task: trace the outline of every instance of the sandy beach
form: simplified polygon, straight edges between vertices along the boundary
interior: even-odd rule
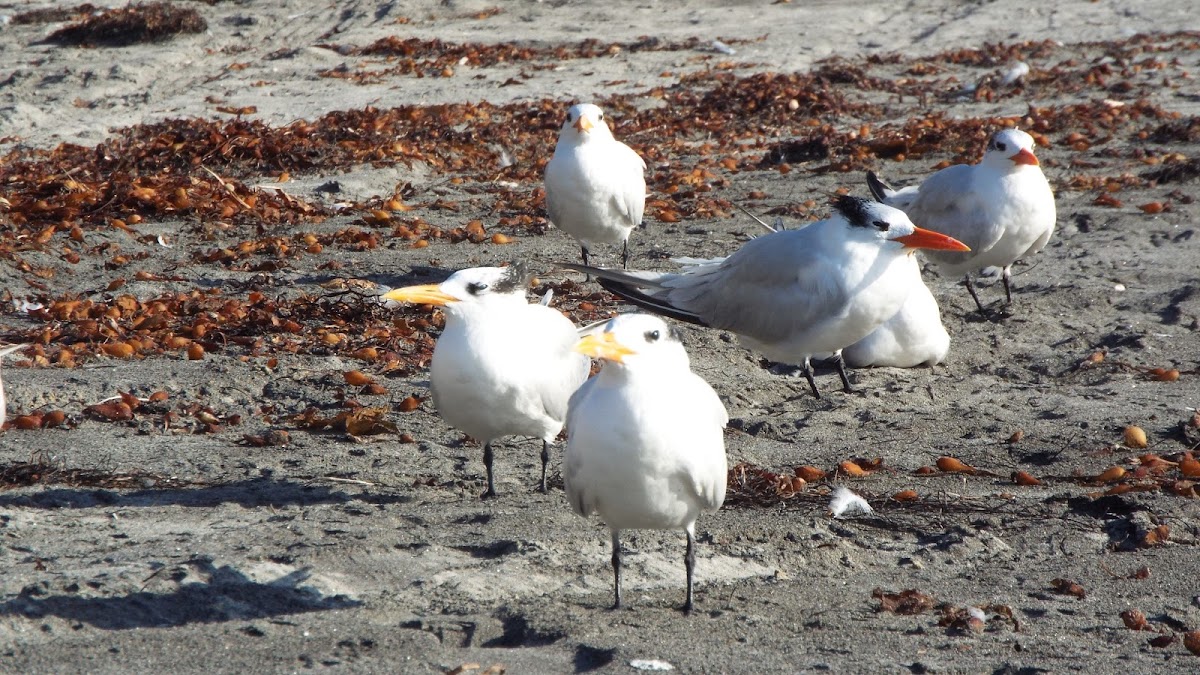
[[[8,415],[0,447],[0,673],[296,672],[313,671],[433,673],[694,672],[1196,672],[1200,659],[1200,513],[1193,456],[1200,452],[1200,25],[1191,2],[757,2],[178,1],[190,30],[135,44],[72,43],[59,31],[96,13],[47,2],[0,2],[0,198],[0,343],[31,344],[2,363]],[[648,165],[646,225],[630,238],[631,268],[672,270],[672,258],[725,256],[762,230],[737,207],[792,226],[827,216],[832,194],[866,194],[867,169],[908,185],[947,164],[977,161],[991,132],[1012,125],[1031,133],[1058,204],[1057,232],[1043,252],[1014,266],[1012,305],[995,276],[977,284],[991,315],[983,318],[957,279],[924,272],[952,340],[948,361],[933,368],[853,370],[848,394],[832,368],[818,368],[819,400],[801,379],[776,375],[724,331],[682,327],[694,370],[711,383],[730,413],[725,442],[732,475],[725,507],[698,522],[696,613],[683,616],[683,534],[633,531],[625,537],[625,608],[612,610],[607,527],[570,512],[555,451],[548,495],[536,491],[540,442],[510,437],[497,446],[498,499],[486,500],[481,447],[439,419],[428,394],[428,360],[443,319],[422,307],[384,308],[374,298],[389,287],[440,281],[457,269],[525,260],[538,275],[534,289],[580,324],[631,309],[555,262],[578,260],[578,244],[546,223],[541,176],[570,103],[594,101]],[[865,496],[875,512],[835,520],[826,506],[838,485]],[[593,250],[597,264],[619,265],[619,249]],[[825,473],[793,491],[798,466]],[[970,470],[937,468],[949,456]]]

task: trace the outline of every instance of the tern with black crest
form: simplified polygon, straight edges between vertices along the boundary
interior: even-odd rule
[[[437,342],[430,365],[430,381],[434,404],[443,419],[483,444],[488,487],[484,497],[496,496],[492,442],[509,434],[542,439],[541,491],[545,492],[549,447],[562,428],[571,394],[588,378],[590,360],[572,349],[578,338],[574,324],[557,310],[527,301],[526,290],[530,277],[518,263],[504,268],[484,267],[461,270],[442,283],[394,289],[383,296],[387,300],[443,306],[446,317],[445,327]]]
[[[850,195],[835,198],[832,217],[792,230],[782,230],[752,239],[728,257],[690,266],[679,272],[630,272],[568,264],[563,265],[598,276],[603,287],[638,306],[658,314],[738,334],[742,345],[776,362],[800,366],[814,395],[819,397],[809,362],[813,355],[827,353],[836,355],[844,389],[851,390],[839,352],[872,332],[897,312],[921,280],[912,278],[910,253],[918,249],[965,251],[968,247],[949,236],[916,227],[902,211]]]
[[[1028,133],[1015,129],[1005,129],[992,135],[981,161],[974,165],[954,165],[934,173],[917,186],[894,190],[871,171],[867,176],[868,184],[876,200],[903,210],[917,225],[953,236],[971,248],[969,252],[931,251],[925,255],[941,272],[953,276],[963,276],[965,285],[981,313],[986,313],[971,282],[970,272],[990,267],[1001,268],[1007,303],[1011,303],[1011,267],[1016,261],[1036,253],[1046,246],[1055,229],[1056,213],[1054,195],[1034,152],[1034,140]]]

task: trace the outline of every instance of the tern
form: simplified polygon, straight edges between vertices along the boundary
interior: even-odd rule
[[[6,405],[7,405],[2,378],[0,378],[0,428],[2,428],[6,420]],[[0,363],[4,357],[16,351],[31,346],[27,344],[16,344],[7,346],[0,348]]]
[[[523,265],[515,264],[505,268],[483,267],[460,270],[440,284],[421,285],[392,290],[383,296],[387,300],[444,306],[446,325],[436,344],[430,366],[430,380],[434,404],[443,419],[483,444],[488,487],[484,497],[495,497],[492,442],[509,434],[542,439],[542,468],[540,488],[545,493],[549,446],[563,427],[570,395],[588,378],[591,360],[572,349],[579,338],[574,324],[559,311],[540,304],[529,304],[525,295],[529,277]]]
[[[981,313],[986,313],[971,282],[969,272],[989,267],[1001,267],[1007,303],[1011,303],[1011,267],[1018,260],[1036,253],[1046,245],[1055,230],[1056,210],[1053,193],[1034,152],[1034,140],[1028,133],[1015,129],[1005,129],[992,135],[981,161],[974,165],[954,165],[934,173],[917,186],[894,190],[871,171],[867,174],[868,186],[877,200],[905,211],[914,223],[959,239],[970,247],[970,253],[931,252],[926,255],[942,271],[952,276],[963,276],[965,285]]]
[[[932,366],[942,362],[948,353],[950,338],[941,321],[940,311],[935,299],[921,278],[920,264],[910,255],[912,272],[920,286],[914,289],[899,311],[866,337],[843,350],[840,355],[845,364],[856,368],[882,366],[909,368],[921,365]],[[784,229],[780,218],[775,225],[770,225],[739,205],[741,210],[771,233]],[[671,259],[682,265],[692,265],[720,262],[723,258],[706,259],[686,258]],[[838,354],[820,356],[838,360]]]
[[[683,529],[688,539],[685,560],[687,586],[684,612],[692,611],[695,558],[695,522],[701,513],[719,510],[726,493],[727,467],[723,431],[728,419],[724,406],[707,382],[692,371],[678,331],[656,316],[626,313],[580,339],[575,349],[604,362],[600,371],[571,397],[567,423],[568,438],[563,471],[565,490],[572,509],[583,518],[597,512],[610,529],[614,578],[614,608],[621,607],[621,531],[627,529]]]
[[[921,279],[918,261],[910,257],[911,277],[915,278],[914,288],[898,312],[864,338],[844,349],[842,354],[846,363],[854,368],[887,366],[905,368],[937,365],[945,359],[949,349],[950,337],[942,323],[937,301]]]
[[[578,104],[571,107],[561,130],[553,156],[546,166],[544,180],[547,211],[550,222],[580,242],[583,264],[588,264],[589,249],[595,244],[622,244],[622,267],[628,267],[628,238],[633,228],[642,224],[646,195],[645,162],[635,151],[613,137],[600,108],[591,104]]]
[[[728,257],[691,266],[677,273],[624,271],[569,264],[561,265],[599,277],[603,288],[654,313],[738,334],[742,345],[776,362],[800,366],[815,397],[819,397],[809,361],[814,354],[831,353],[840,358],[841,350],[866,336],[897,312],[915,287],[907,254],[919,249],[967,251],[965,244],[943,234],[915,227],[902,211],[857,197],[841,196],[834,200],[834,216],[798,229],[779,231],[752,239]],[[851,390],[841,359],[837,363],[845,390]]]

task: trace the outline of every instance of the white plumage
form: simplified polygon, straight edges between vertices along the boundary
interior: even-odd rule
[[[868,173],[868,182],[876,199],[906,212],[912,221],[923,227],[948,234],[971,247],[967,253],[931,252],[926,255],[940,271],[953,276],[964,275],[964,283],[980,310],[984,311],[970,280],[969,272],[993,266],[1001,268],[1007,301],[1011,302],[1010,277],[1013,263],[1042,249],[1053,234],[1056,222],[1056,211],[1053,193],[1035,155],[1033,137],[1019,130],[1007,129],[992,135],[980,164],[956,165],[937,171],[919,185],[894,191],[873,173]]]
[[[888,206],[845,195],[836,199],[834,216],[795,230],[783,230],[752,239],[727,258],[690,266],[678,273],[628,272],[569,264],[565,266],[599,276],[602,287],[655,313],[739,334],[742,344],[776,362],[801,366],[815,396],[819,396],[811,373],[810,360],[814,354],[829,353],[836,355],[845,390],[851,388],[840,359],[840,350],[862,339],[895,314],[921,280],[911,278],[912,261],[907,254],[918,248],[965,250],[963,244],[942,234],[916,228],[904,213]]]
[[[847,364],[855,368],[884,366],[908,368],[924,365],[932,366],[942,362],[948,353],[950,342],[950,337],[941,321],[940,311],[936,300],[921,278],[919,263],[910,255],[908,264],[911,269],[910,276],[914,287],[898,312],[864,338],[844,349],[842,355]]]
[[[0,377],[0,427],[3,427],[6,420],[7,411],[6,408],[7,403],[5,395],[2,377]],[[2,362],[4,357],[18,350],[30,346],[26,344],[17,344],[0,348],[0,374],[2,374]]]
[[[623,244],[623,267],[628,263],[628,238],[633,228],[642,224],[646,194],[645,163],[635,151],[613,137],[601,110],[593,104],[579,104],[571,107],[561,130],[553,157],[546,166],[544,179],[548,216],[551,223],[580,241],[583,261],[587,265],[589,251],[594,244]]]
[[[392,300],[445,306],[446,326],[436,345],[430,366],[431,388],[436,409],[445,421],[483,443],[488,482],[487,496],[495,496],[492,442],[502,436],[515,435],[539,438],[543,441],[541,487],[545,492],[549,445],[562,429],[570,396],[586,379],[591,365],[587,358],[572,350],[577,339],[575,325],[558,311],[540,304],[529,304],[526,295],[527,276],[520,264],[505,268],[485,267],[461,270],[439,285],[423,285],[393,290],[382,297]]]
[[[727,469],[723,433],[728,414],[713,389],[692,371],[678,333],[657,316],[632,314],[619,316],[582,338],[577,349],[604,361],[601,371],[572,396],[567,424],[568,439],[563,472],[567,497],[574,511],[584,517],[597,512],[611,530],[615,607],[621,604],[619,532],[626,529],[681,529],[687,533],[687,590],[685,611],[693,607],[694,525],[700,513],[718,510],[725,498]]]

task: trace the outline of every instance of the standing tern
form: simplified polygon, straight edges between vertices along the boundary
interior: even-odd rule
[[[0,428],[2,428],[6,420],[6,407],[7,403],[4,390],[2,378],[0,380]],[[18,344],[7,346],[0,348],[0,363],[4,357],[16,351],[29,346],[28,344]]]
[[[604,362],[600,372],[571,397],[567,422],[568,438],[563,471],[566,495],[574,511],[584,518],[597,512],[610,528],[614,577],[614,609],[621,606],[621,560],[620,531],[627,529],[683,529],[688,537],[685,561],[687,584],[685,611],[692,611],[695,558],[695,522],[701,512],[715,512],[725,500],[727,473],[723,429],[728,419],[724,405],[706,381],[692,372],[679,333],[660,318],[640,313],[616,316],[601,328],[582,337],[575,349]]]
[[[583,265],[587,265],[590,247],[594,244],[622,244],[622,267],[629,265],[628,238],[633,228],[642,225],[646,194],[643,159],[633,150],[613,137],[600,108],[591,104],[578,104],[571,107],[561,130],[554,154],[545,169],[545,196],[549,220],[581,243]]]
[[[516,264],[504,268],[484,267],[461,270],[440,284],[420,285],[393,290],[382,296],[388,300],[444,306],[446,326],[434,349],[429,371],[432,393],[437,411],[448,423],[483,443],[488,486],[484,497],[495,496],[492,441],[507,435],[532,436],[542,440],[541,490],[545,493],[549,445],[562,429],[570,396],[588,377],[590,360],[572,349],[578,338],[574,324],[557,310],[538,304],[528,304],[526,296],[528,277],[523,266]]]
[[[739,334],[742,345],[776,362],[800,366],[815,397],[819,397],[811,369],[810,357],[822,353],[835,353],[865,337],[897,312],[917,284],[911,278],[911,261],[906,254],[918,249],[966,251],[968,247],[949,236],[915,227],[904,213],[888,206],[852,196],[836,197],[833,217],[793,230],[783,230],[750,240],[726,259],[693,265],[677,273],[629,272],[569,264],[563,266],[599,276],[601,285],[622,298],[658,314]],[[851,389],[841,360],[837,362],[845,390]]]
[[[942,362],[948,353],[950,338],[942,323],[940,311],[935,298],[921,279],[920,264],[910,255],[912,274],[920,285],[914,289],[899,311],[870,334],[842,351],[840,355],[820,355],[820,359],[832,357],[856,368],[882,366],[909,368],[921,365],[932,366]],[[741,210],[771,233],[784,229],[778,217],[775,225],[768,224],[749,211],[739,206]],[[676,258],[672,261],[685,265],[692,265],[719,262],[724,258],[709,259]]]
[[[927,256],[939,269],[952,276],[963,275],[965,285],[981,313],[985,313],[970,279],[969,272],[989,267],[1001,267],[1007,303],[1011,303],[1010,276],[1013,263],[1042,249],[1053,234],[1057,222],[1054,195],[1034,153],[1034,140],[1028,133],[1015,129],[1006,129],[992,135],[980,164],[954,165],[934,173],[919,185],[895,191],[872,172],[867,174],[868,185],[876,199],[906,212],[913,222],[959,239],[970,247],[970,253],[932,252]]]

